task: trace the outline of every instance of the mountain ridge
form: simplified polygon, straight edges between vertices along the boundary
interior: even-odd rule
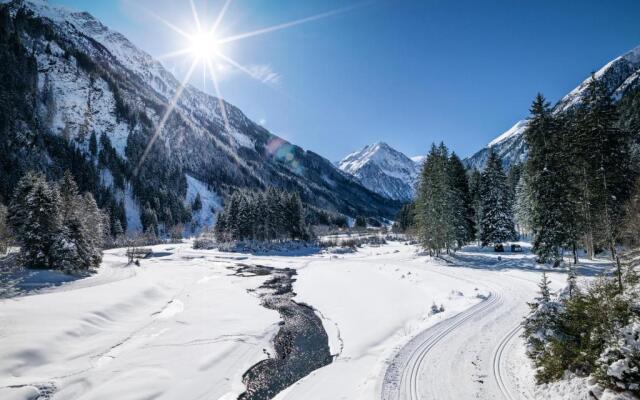
[[[364,186],[377,193],[388,198],[405,202],[412,200],[415,194],[415,186],[419,172],[417,163],[401,152],[393,148],[384,142],[376,142],[348,155],[338,163],[340,169],[358,179]]]
[[[319,155],[301,148],[273,134],[247,117],[238,107],[186,85],[168,119],[163,118],[173,99],[181,90],[179,81],[157,61],[134,45],[124,36],[111,30],[88,13],[65,9],[41,0],[0,0],[4,14],[3,23],[17,32],[17,39],[8,34],[4,41],[16,40],[24,50],[25,58],[33,57],[35,64],[31,79],[35,81],[30,94],[35,100],[34,121],[24,124],[30,117],[23,113],[12,120],[14,134],[46,135],[64,139],[85,158],[96,165],[98,175],[115,175],[117,186],[101,180],[87,184],[92,191],[112,190],[116,202],[133,203],[140,209],[151,208],[167,226],[187,219],[187,192],[191,192],[193,180],[187,179],[187,174],[198,181],[198,187],[206,187],[222,199],[238,188],[261,190],[270,185],[301,193],[303,200],[315,206],[351,216],[361,215],[392,218],[401,204],[382,197],[367,189]],[[91,156],[89,149],[90,135],[106,136],[108,144],[100,140],[99,155]],[[43,166],[41,162],[33,161],[37,168],[46,169],[53,175],[59,175],[58,166]],[[148,157],[141,163],[148,143],[154,142]],[[101,162],[104,153],[109,153],[108,160]]]
[[[627,93],[631,93],[640,86],[640,46],[637,46],[612,60],[596,71],[593,75],[596,79],[602,81],[615,102],[619,102]],[[463,160],[468,168],[482,169],[486,162],[490,149],[497,153],[502,159],[506,167],[526,161],[527,153],[523,135],[527,125],[527,119],[518,122],[511,128],[495,138],[484,148]],[[553,114],[560,114],[569,112],[580,105],[591,76],[589,76],[575,88],[559,100],[553,107]]]

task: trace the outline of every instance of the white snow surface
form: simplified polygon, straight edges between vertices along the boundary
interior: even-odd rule
[[[240,376],[252,365],[264,357],[262,349],[270,349],[270,341],[277,329],[278,314],[260,306],[258,298],[248,293],[247,289],[258,287],[266,277],[249,278],[232,276],[227,268],[232,262],[212,254],[195,253],[187,245],[157,246],[153,250],[167,255],[142,261],[142,267],[126,266],[124,250],[108,251],[98,274],[51,291],[19,298],[0,301],[0,398],[32,399],[31,394],[53,390],[53,399],[195,399],[199,398],[232,399],[244,390]]]
[[[488,147],[492,147],[497,145],[503,142],[512,137],[522,135],[528,126],[528,120],[522,120],[517,122],[514,126],[500,135],[488,144]]]
[[[295,300],[314,306],[328,334],[334,363],[315,371],[278,395],[275,399],[339,399],[362,400],[399,398],[472,399],[522,398],[575,399],[561,396],[539,397],[533,384],[533,374],[517,330],[541,276],[530,253],[497,254],[470,246],[448,262],[421,254],[416,247],[395,241],[379,247],[363,247],[353,254],[339,255],[324,253],[301,256],[274,255],[260,256],[191,249],[191,243],[155,246],[156,257],[143,260],[141,267],[127,266],[124,249],[109,250],[97,275],[28,296],[0,300],[0,399],[47,399],[235,399],[243,390],[242,373],[265,356],[264,349],[273,354],[271,342],[278,328],[279,315],[261,306],[255,293],[246,290],[257,288],[267,277],[238,277],[227,268],[238,263],[296,268],[298,275],[294,284]],[[551,278],[557,290],[564,282],[565,276],[552,272]],[[411,391],[393,398],[393,388],[407,388]],[[446,311],[432,315],[431,304],[442,305]],[[411,397],[414,386],[421,397]],[[412,371],[395,375],[392,371]]]
[[[187,182],[188,186],[186,200],[188,204],[192,204],[197,195],[200,194],[202,204],[202,208],[199,212],[193,213],[192,219],[195,226],[193,227],[195,231],[207,227],[211,227],[215,224],[217,215],[216,213],[222,209],[222,200],[216,193],[209,189],[205,183],[187,174]]]

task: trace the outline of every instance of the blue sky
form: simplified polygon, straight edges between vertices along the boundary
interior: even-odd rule
[[[359,4],[346,12],[274,32],[226,44],[223,51],[254,73],[255,80],[220,61],[220,89],[225,99],[240,108],[251,118],[262,123],[272,132],[335,161],[369,143],[383,140],[410,156],[425,153],[432,142],[442,141],[462,156],[469,156],[526,115],[531,101],[538,90],[555,102],[593,72],[615,57],[640,44],[640,0],[590,1],[547,0],[528,1],[376,0],[365,3],[341,0],[234,0],[220,26],[220,36],[237,34]],[[143,10],[147,9],[187,31],[195,27],[188,0],[49,0],[56,3],[88,11],[154,56],[159,56],[185,47],[184,39]],[[194,0],[204,20],[211,24],[224,0]],[[188,57],[165,59],[164,64],[181,79],[188,68]],[[212,93],[212,83],[203,81],[202,72],[196,71],[193,84]]]

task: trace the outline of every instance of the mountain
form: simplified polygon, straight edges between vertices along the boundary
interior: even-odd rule
[[[159,63],[120,34],[109,29],[89,14],[51,5],[44,0],[0,0],[0,77],[3,87],[0,96],[0,201],[7,202],[19,177],[29,169],[43,170],[51,179],[58,179],[66,169],[71,170],[82,189],[93,192],[101,206],[110,210],[129,229],[140,228],[140,217],[154,213],[163,226],[192,222],[190,202],[197,192],[208,201],[195,220],[212,222],[211,215],[233,191],[242,188],[260,190],[272,186],[299,192],[304,201],[314,206],[348,215],[392,218],[401,203],[383,197],[367,189],[319,155],[301,148],[275,135],[250,119],[237,107],[188,85],[182,89],[180,82]],[[168,118],[163,118],[178,93],[182,93]]]
[[[614,100],[619,103],[621,112],[625,118],[621,119],[622,124],[628,124],[632,121],[637,121],[637,112],[639,104],[638,95],[640,88],[640,45],[623,55],[616,58],[608,63],[594,74],[595,79],[603,82]],[[478,152],[464,160],[465,164],[471,168],[482,169],[486,162],[490,148],[500,156],[507,167],[525,161],[527,154],[523,134],[527,126],[527,120],[521,120],[507,131],[499,136]],[[557,114],[567,113],[582,103],[588,83],[591,77],[587,77],[581,84],[566,95],[554,106],[553,112]]]
[[[341,170],[353,176],[367,188],[387,198],[405,202],[409,201],[414,198],[415,191],[414,187],[418,177],[419,171],[418,164],[402,153],[394,149],[382,141],[374,144],[365,146],[364,148],[345,157],[338,165]]]

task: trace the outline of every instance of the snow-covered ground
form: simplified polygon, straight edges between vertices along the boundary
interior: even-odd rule
[[[278,328],[279,314],[261,306],[254,290],[269,277],[244,277],[233,275],[229,267],[239,263],[296,268],[295,300],[315,307],[328,334],[334,363],[315,371],[278,395],[276,399],[339,399],[418,398],[414,394],[436,399],[505,399],[536,398],[531,371],[516,329],[536,291],[541,271],[528,267],[532,257],[528,253],[499,255],[470,248],[454,260],[437,260],[419,253],[417,247],[395,242],[378,247],[365,247],[351,255],[316,254],[303,256],[253,256],[191,249],[189,244],[156,246],[154,258],[142,260],[142,267],[127,266],[123,250],[109,250],[98,274],[29,296],[0,300],[0,399],[52,399],[234,399],[243,391],[242,374],[255,363],[273,353],[271,341]],[[551,274],[556,288],[564,283],[564,275]],[[432,314],[432,305],[444,306],[445,312]]]

